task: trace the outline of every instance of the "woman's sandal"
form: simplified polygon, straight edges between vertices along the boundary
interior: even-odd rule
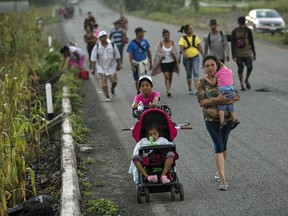
[[[219,190],[225,191],[228,190],[228,184],[221,185],[220,183],[219,188]]]
[[[163,184],[167,184],[171,182],[166,175],[164,175],[161,177],[161,181]]]

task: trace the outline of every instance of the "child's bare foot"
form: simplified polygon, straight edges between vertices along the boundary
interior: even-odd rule
[[[220,127],[219,130],[222,130],[223,128],[226,124],[226,122],[224,121],[220,123]]]
[[[240,122],[239,123],[238,119],[235,119],[232,124],[232,126],[231,130],[232,130],[237,127]]]

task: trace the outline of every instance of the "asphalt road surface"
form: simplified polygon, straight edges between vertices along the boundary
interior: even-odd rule
[[[212,143],[205,128],[201,109],[198,104],[196,96],[187,94],[186,76],[182,64],[180,76],[174,76],[171,91],[172,97],[168,98],[165,93],[163,74],[153,77],[154,89],[161,93],[161,104],[168,104],[173,111],[172,119],[177,123],[182,123],[187,120],[193,125],[193,130],[179,131],[175,141],[180,158],[177,162],[177,171],[180,181],[184,186],[185,200],[180,202],[177,196],[175,202],[171,202],[169,193],[150,194],[149,212],[154,215],[270,215],[288,215],[288,144],[287,140],[288,122],[287,112],[288,104],[288,51],[287,46],[279,47],[270,45],[266,42],[255,41],[256,45],[257,59],[254,63],[254,68],[250,80],[252,89],[240,93],[241,100],[235,105],[238,118],[241,123],[231,134],[228,149],[229,153],[226,165],[226,174],[229,185],[229,190],[224,192],[218,190],[218,184],[214,181],[215,167],[214,156]],[[121,129],[133,126],[134,122],[131,116],[130,106],[136,93],[132,75],[129,66],[127,53],[125,53],[123,68],[118,72],[119,84],[116,89],[116,97],[109,103],[105,103],[105,98],[98,83],[97,77],[91,77],[89,81],[99,98],[99,105],[106,111],[107,119],[111,131],[115,131],[118,138],[117,146],[123,150],[124,160],[128,170],[131,155],[135,144],[130,132],[122,132]],[[129,21],[128,37],[134,38],[134,29],[139,26],[147,30],[145,37],[150,42],[154,56],[156,44],[161,38],[163,28],[169,29],[171,33],[171,38],[176,44],[181,36],[177,31],[180,27],[159,22],[155,22],[127,16]],[[109,31],[113,26],[112,22],[119,18],[119,14],[111,11],[100,4],[95,0],[85,0],[80,6],[84,13],[91,11],[99,24],[101,30]],[[83,38],[83,16],[79,16],[76,9],[74,19],[65,21],[64,26],[68,39],[76,42],[85,49]],[[239,88],[236,66],[235,62],[231,61],[226,64],[234,70],[236,86]],[[148,208],[137,204],[136,195],[135,200],[128,204],[137,208]],[[194,33],[203,38],[205,32],[195,29]],[[137,193],[131,178],[131,191]],[[268,91],[255,91],[261,88]],[[203,71],[200,76],[204,76]]]

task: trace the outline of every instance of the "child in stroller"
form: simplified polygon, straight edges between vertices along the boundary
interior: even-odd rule
[[[145,195],[146,203],[150,201],[149,193],[171,192],[171,200],[175,201],[175,194],[180,194],[180,200],[184,200],[183,186],[179,181],[176,171],[176,165],[175,160],[177,160],[179,156],[176,152],[176,145],[172,142],[177,135],[177,129],[188,129],[188,124],[175,125],[170,118],[171,116],[166,113],[167,107],[167,106],[158,106],[155,108],[144,109],[139,116],[133,116],[138,119],[133,128],[123,130],[132,130],[132,135],[137,143],[134,149],[131,164],[128,172],[133,175],[133,179],[136,184],[137,194],[137,199],[138,203],[141,203],[141,197]],[[147,138],[152,135],[149,141],[148,139]]]
[[[148,154],[145,154],[139,155],[139,152],[140,148],[145,146],[152,145],[158,145],[173,144],[163,137],[160,137],[160,128],[158,124],[157,123],[153,123],[147,127],[146,133],[146,137],[142,138],[136,145],[134,149],[132,160],[130,167],[130,171],[135,172],[135,166],[141,174],[151,183],[158,183],[158,176],[156,175],[148,175],[146,171],[143,166],[144,164],[148,165],[150,159],[150,162],[154,160],[155,163],[156,156],[153,151]],[[170,169],[174,161],[178,159],[178,154],[175,152],[168,149],[168,150],[161,152],[160,159],[159,163],[164,164],[163,170],[160,177],[162,185],[163,184],[167,184],[171,182],[166,175]]]

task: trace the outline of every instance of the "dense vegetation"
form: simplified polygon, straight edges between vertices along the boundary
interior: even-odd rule
[[[40,155],[40,141],[41,131],[45,126],[46,118],[43,102],[44,83],[49,77],[45,71],[52,73],[58,71],[60,60],[59,54],[49,54],[47,46],[42,37],[42,29],[37,26],[34,19],[40,14],[45,17],[45,13],[38,8],[30,8],[29,12],[16,14],[14,13],[0,14],[0,36],[1,40],[0,49],[0,120],[0,195],[1,199],[0,204],[0,215],[7,215],[7,208],[14,206],[37,193],[35,185],[36,177],[34,172],[31,168],[32,162],[39,159]]]

